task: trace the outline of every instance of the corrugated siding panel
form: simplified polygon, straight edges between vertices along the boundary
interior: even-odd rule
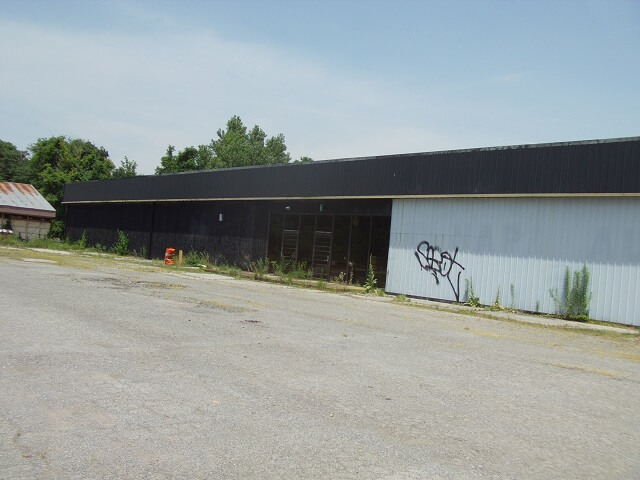
[[[471,282],[482,304],[492,304],[500,290],[500,304],[524,310],[555,313],[555,305],[549,292],[552,288],[561,292],[566,267],[577,271],[586,263],[591,273],[591,290],[590,317],[597,319],[635,325],[640,324],[640,198],[596,198],[440,199],[394,200],[393,205],[387,282],[386,289],[390,292],[452,301],[456,300],[457,280],[460,271],[459,300],[465,301],[465,282]],[[439,249],[431,264],[421,257],[431,270],[423,270],[416,256],[416,249],[422,240]],[[446,255],[444,265],[439,263],[445,251],[453,258],[458,247],[455,259],[458,263],[449,273]]]
[[[497,195],[627,193],[640,193],[640,176],[622,176],[623,168],[631,169],[640,162],[640,139],[632,138],[596,142],[536,145],[384,156],[359,159],[241,168],[158,176],[146,176],[66,184],[64,202],[141,200],[287,198],[433,195]],[[590,180],[587,176],[592,162],[597,172]]]

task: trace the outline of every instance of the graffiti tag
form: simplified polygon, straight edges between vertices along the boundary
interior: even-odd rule
[[[461,271],[465,268],[455,260],[458,252],[457,246],[452,256],[448,251],[443,251],[437,246],[432,246],[426,241],[421,241],[418,245],[414,253],[422,269],[432,274],[436,282],[436,286],[440,284],[440,277],[447,279],[452,289],[454,295],[457,302],[459,302]],[[455,266],[461,269],[457,271],[457,278],[454,273],[455,282],[450,278]]]

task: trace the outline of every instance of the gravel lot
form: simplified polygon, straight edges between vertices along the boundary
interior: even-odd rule
[[[595,478],[640,478],[640,339],[636,336],[582,332],[488,319],[404,305],[376,296],[344,295],[205,274],[174,273],[139,262],[47,254],[42,252],[0,250],[0,339],[0,478],[155,478],[286,479]]]

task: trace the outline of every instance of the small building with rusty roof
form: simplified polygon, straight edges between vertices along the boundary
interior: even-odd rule
[[[43,196],[30,184],[6,182],[0,182],[0,229],[9,234],[9,230],[23,240],[46,237],[50,229],[51,223],[56,214],[55,210]]]

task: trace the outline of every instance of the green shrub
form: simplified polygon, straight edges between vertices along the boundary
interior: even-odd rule
[[[589,305],[591,298],[591,292],[589,292],[590,273],[585,263],[581,269],[571,273],[569,266],[566,267],[562,292],[559,296],[557,289],[550,289],[549,292],[556,306],[556,313],[560,316],[567,318],[582,320],[588,319],[589,311]]]
[[[54,220],[51,224],[51,226],[48,235],[49,238],[63,238],[64,234],[64,223],[60,220]]]
[[[298,262],[292,270],[291,273],[293,278],[302,279],[310,279],[312,276],[312,269],[308,267],[306,262]]]
[[[209,256],[206,252],[190,251],[183,259],[183,264],[187,266],[195,266],[208,265],[210,262]]]
[[[254,273],[254,279],[263,279],[266,274],[268,273],[269,269],[269,264],[267,260],[262,258],[254,262],[250,262],[249,266],[249,270]]]
[[[78,241],[69,244],[70,248],[76,250],[82,250],[86,249],[87,245],[87,241],[86,232],[84,229],[81,237]]]
[[[112,252],[118,255],[125,256],[129,254],[129,240],[125,233],[121,230],[117,230],[118,237],[112,248]]]

